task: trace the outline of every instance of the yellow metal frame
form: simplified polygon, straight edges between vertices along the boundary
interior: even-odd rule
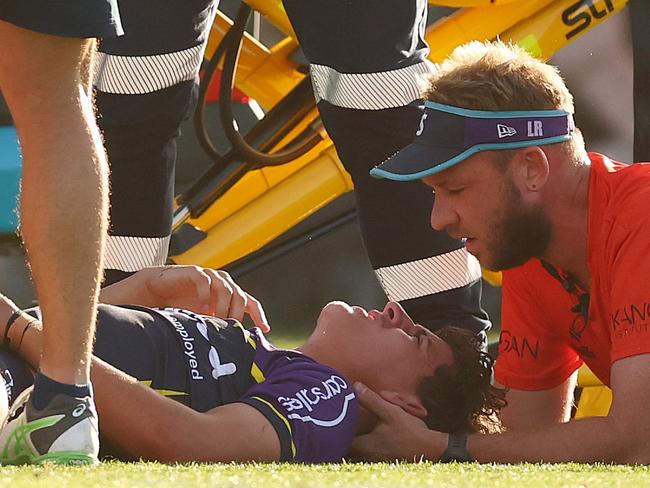
[[[207,234],[206,238],[188,250],[171,258],[178,263],[222,267],[261,248],[342,194],[353,189],[351,180],[338,158],[330,139],[326,139],[301,158],[285,165],[251,171],[200,216],[188,222]],[[499,39],[517,43],[539,58],[547,59],[560,49],[625,7],[629,0],[595,0],[591,6],[575,0],[429,0],[430,4],[463,7],[427,28],[426,38],[431,48],[430,58],[436,62],[443,60],[456,46],[471,40]],[[249,5],[260,13],[287,36],[269,49],[246,34],[239,61],[235,85],[269,110],[305,77],[289,56],[298,47],[295,37],[280,0],[246,0]],[[219,12],[213,26],[206,55],[209,59],[231,24],[231,20]],[[500,274],[486,274],[486,278],[495,283],[500,283]]]
[[[173,257],[174,262],[198,264],[220,267],[259,249],[343,193],[352,190],[351,180],[333,151],[331,141],[327,139],[300,159],[279,167],[271,167],[252,171],[199,217],[189,222],[210,236],[214,234],[220,236],[207,239],[189,250]],[[568,27],[563,21],[563,12],[579,3],[574,0],[434,0],[431,4],[466,6],[428,28],[426,38],[432,48],[430,58],[439,62],[458,45],[473,39],[484,40],[500,37],[520,44],[539,57],[547,59],[563,46],[625,7],[627,0],[596,0],[590,9],[602,13],[594,17],[587,6],[574,10],[571,19],[587,15],[591,20],[579,34],[567,39],[567,33],[582,25],[583,21]],[[235,80],[237,87],[255,99],[264,109],[269,109],[287,94],[304,76],[289,56],[298,47],[280,0],[248,0],[247,2],[287,35],[285,39],[269,49],[246,34]],[[220,12],[212,29],[206,56],[210,56],[232,22]],[[312,195],[308,195],[289,180],[295,176],[297,182],[307,170],[318,184],[310,185]],[[260,206],[259,199],[263,196],[273,202],[274,207]],[[498,283],[500,279],[498,274],[485,276],[491,281]],[[235,234],[229,233],[232,228],[240,229]]]

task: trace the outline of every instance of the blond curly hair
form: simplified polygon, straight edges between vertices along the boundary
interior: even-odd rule
[[[574,114],[573,98],[557,68],[531,56],[522,47],[496,40],[483,42],[473,41],[457,47],[446,60],[439,65],[437,71],[424,77],[423,95],[426,99],[440,103],[468,109],[496,111],[545,110],[562,110]],[[570,156],[581,154],[584,150],[584,142],[581,133],[576,129],[571,140],[557,144],[564,145],[565,152]]]

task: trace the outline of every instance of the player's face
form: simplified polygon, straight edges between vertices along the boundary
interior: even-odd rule
[[[342,302],[331,302],[322,310],[314,334],[319,335],[329,347],[333,348],[339,360],[344,362],[344,368],[351,380],[362,382],[377,392],[390,391],[414,394],[419,383],[424,377],[432,375],[438,366],[451,364],[454,356],[449,345],[427,329],[415,323],[397,303],[389,302],[382,311],[375,310],[367,311],[360,307],[352,307]]]
[[[548,246],[551,235],[549,218],[539,204],[528,203],[523,200],[520,192],[507,173],[493,161],[498,157],[495,152],[477,153],[460,164],[423,180],[435,193],[435,201],[431,216],[431,226],[437,230],[443,230],[455,238],[464,239],[467,250],[479,259],[482,265],[488,269],[501,270],[521,265],[533,257],[540,257]]]

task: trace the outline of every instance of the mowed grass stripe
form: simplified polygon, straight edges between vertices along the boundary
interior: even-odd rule
[[[476,487],[491,488],[524,486],[528,488],[573,487],[605,488],[650,486],[650,469],[646,467],[565,464],[561,465],[521,465],[513,466],[468,464],[435,465],[430,463],[408,464],[349,464],[310,466],[282,464],[229,464],[168,466],[154,463],[127,463],[109,462],[93,468],[48,466],[36,467],[0,467],[0,485],[13,488],[54,487],[84,488],[101,487],[134,487],[179,488],[183,487],[258,488],[312,488],[369,487],[375,488],[404,487]]]

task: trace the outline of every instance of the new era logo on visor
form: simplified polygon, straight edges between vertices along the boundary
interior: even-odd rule
[[[416,136],[421,136],[424,130],[424,125],[425,121],[429,114],[425,113],[421,117],[418,130],[416,132]]]
[[[501,139],[501,138],[513,136],[517,134],[517,132],[515,128],[502,124],[497,124],[496,129],[497,127],[498,138]]]

